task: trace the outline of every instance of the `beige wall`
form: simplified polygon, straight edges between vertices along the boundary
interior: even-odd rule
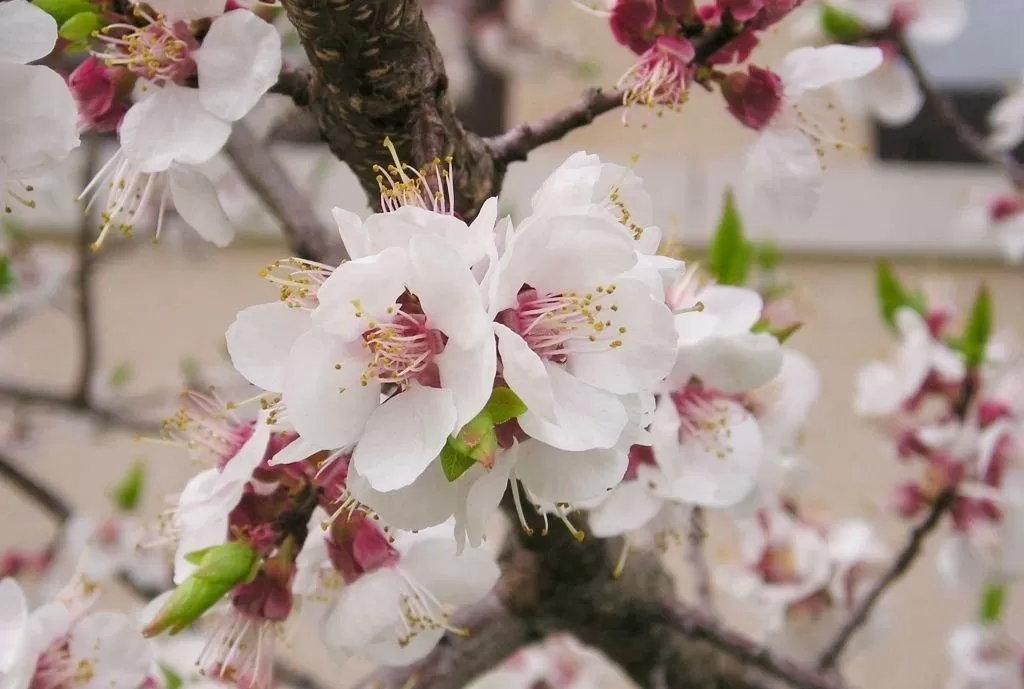
[[[862,262],[795,261],[785,267],[806,307],[808,325],[791,340],[821,367],[825,389],[813,415],[806,451],[813,468],[807,503],[829,517],[862,516],[877,519],[889,544],[898,545],[907,527],[886,515],[883,506],[890,488],[905,472],[890,456],[886,444],[850,413],[854,372],[867,358],[885,356],[889,341],[874,313],[870,265]],[[100,276],[98,317],[102,364],[108,366],[130,359],[138,373],[137,391],[174,388],[179,359],[188,355],[207,362],[216,361],[223,332],[238,308],[274,297],[274,291],[256,275],[259,268],[280,254],[269,247],[210,252],[199,259],[184,260],[165,250],[144,246],[135,255],[114,261]],[[893,630],[882,645],[852,663],[848,676],[860,686],[876,689],[935,688],[943,677],[945,636],[951,624],[968,618],[975,605],[970,596],[947,597],[937,586],[931,547],[917,570],[892,591]],[[95,437],[67,424],[52,424],[41,436],[37,449],[25,457],[25,465],[85,510],[104,510],[104,490],[135,457],[148,459],[152,479],[145,509],[155,515],[161,508],[161,494],[178,490],[194,469],[180,453],[121,436]],[[0,369],[5,379],[63,389],[76,369],[72,329],[67,318],[54,311],[43,314],[6,339]],[[1024,312],[1019,299],[1024,277],[1010,270],[989,265],[913,265],[900,270],[909,281],[940,273],[952,276],[967,296],[983,278],[992,285],[999,321],[1024,333]],[[51,532],[48,520],[22,498],[0,485],[0,547],[38,545]],[[719,558],[727,556],[728,530],[716,524],[711,551]],[[1024,617],[1024,602],[1017,597],[1009,614],[1020,630]],[[338,684],[338,674],[321,658],[313,662],[319,673]],[[668,559],[686,575],[681,551],[669,551]],[[346,665],[345,678],[365,668]]]

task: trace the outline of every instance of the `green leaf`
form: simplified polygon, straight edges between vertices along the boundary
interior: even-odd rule
[[[742,285],[746,283],[753,254],[753,248],[746,239],[743,232],[742,220],[735,205],[733,194],[730,189],[725,195],[722,213],[718,226],[709,246],[709,270],[719,284],[728,285]]]
[[[979,611],[979,621],[983,624],[993,624],[998,622],[1001,618],[1006,599],[1007,590],[1005,584],[988,584],[983,591]]]
[[[521,415],[527,411],[527,405],[508,387],[496,387],[492,393],[484,408],[484,412],[495,425],[505,423]]]
[[[777,329],[772,328],[770,323],[763,320],[758,320],[751,329],[751,333],[768,333],[777,339],[780,344],[784,344],[789,338],[804,325],[801,323],[795,323],[785,328]]]
[[[856,17],[829,4],[821,4],[820,25],[826,35],[838,42],[854,42],[862,37],[864,33],[864,27]]]
[[[887,325],[892,329],[896,328],[895,318],[896,312],[901,308],[911,306],[909,295],[888,263],[881,261],[876,264],[876,293],[882,318]]]
[[[164,689],[180,689],[183,684],[183,679],[172,669],[167,665],[162,663],[158,663],[159,669],[164,679]]]
[[[34,0],[34,4],[41,9],[54,18],[58,26],[62,26],[68,21],[77,15],[83,13],[95,13],[99,11],[96,5],[86,0]]]
[[[761,270],[768,271],[775,270],[778,266],[780,255],[779,247],[773,242],[769,241],[762,241],[753,247],[754,253],[754,261]]]
[[[130,362],[126,361],[118,364],[113,368],[108,376],[108,384],[110,388],[117,389],[125,387],[133,378],[134,374],[133,368]]]
[[[144,490],[146,470],[145,462],[136,460],[115,487],[111,490],[110,497],[115,506],[119,511],[127,513],[134,512],[140,503]]]
[[[85,41],[90,38],[92,34],[101,25],[101,18],[93,11],[86,11],[76,14],[60,25],[59,36],[74,43]]]
[[[16,280],[9,256],[2,256],[0,259],[0,295],[9,292],[16,284]]]
[[[986,350],[992,329],[992,309],[990,292],[987,285],[982,285],[976,297],[966,321],[961,341],[961,350],[968,368],[976,368],[984,362]]]
[[[441,465],[444,473],[450,483],[456,480],[473,466],[477,463],[472,457],[454,448],[451,443],[451,438],[442,449],[440,456]]]

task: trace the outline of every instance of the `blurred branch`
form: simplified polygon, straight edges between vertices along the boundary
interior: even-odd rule
[[[957,138],[977,156],[1001,169],[1012,185],[1020,189],[1024,189],[1024,167],[1015,160],[1011,154],[995,149],[961,117],[953,103],[938,91],[925,72],[916,54],[904,35],[897,33],[895,39],[901,52],[925,97],[926,102],[935,112],[942,119],[952,128]]]
[[[90,393],[97,363],[97,335],[94,321],[92,280],[95,257],[92,249],[91,226],[88,215],[83,214],[77,229],[76,256],[77,313],[79,345],[81,356],[79,374],[74,394],[74,400],[78,405],[87,406],[91,397]],[[85,159],[83,163],[81,188],[85,188],[92,178],[98,163],[101,140],[92,136],[84,138],[83,145]]]
[[[696,582],[696,589],[700,607],[705,614],[713,617],[715,613],[713,595],[711,574],[704,545],[706,539],[705,516],[702,508],[697,507],[692,510],[688,543],[689,547],[688,558],[693,570]]]
[[[939,524],[943,515],[951,507],[955,497],[955,489],[949,488],[941,494],[933,504],[929,513],[924,521],[913,529],[906,543],[885,573],[877,581],[829,645],[822,653],[818,662],[818,669],[824,672],[832,668],[838,661],[853,635],[867,621],[875,606],[887,589],[907,572],[920,553],[924,540]]]
[[[267,143],[259,139],[252,130],[243,123],[237,122],[225,148],[226,155],[234,162],[236,169],[264,204],[270,209],[280,222],[292,250],[298,257],[336,264],[347,257],[341,244],[330,240],[337,235],[323,225],[317,216],[310,202],[296,186],[281,165],[270,153]]]
[[[16,490],[25,495],[57,520],[61,525],[69,519],[72,513],[70,505],[60,496],[24,472],[18,465],[17,461],[4,455],[0,455],[0,476]]]
[[[75,395],[66,395],[49,391],[8,384],[0,384],[0,400],[4,399],[18,403],[52,408],[92,418],[102,426],[141,434],[158,433],[160,428],[158,423],[126,416],[116,410],[101,406],[93,402],[79,400]]]

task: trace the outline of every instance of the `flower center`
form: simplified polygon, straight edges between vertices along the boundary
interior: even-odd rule
[[[724,459],[732,451],[717,439],[731,424],[729,416],[729,409],[720,403],[720,395],[712,390],[705,388],[700,383],[690,383],[681,390],[669,394],[675,405],[681,423],[679,437],[680,443],[690,440],[706,444],[709,449],[714,449],[720,459]]]
[[[279,625],[237,611],[232,608],[220,616],[197,661],[203,675],[230,682],[243,689],[266,688],[271,686],[275,646]]]
[[[401,578],[404,585],[399,604],[402,613],[404,630],[399,634],[398,643],[402,646],[407,645],[417,633],[441,629],[446,630],[460,636],[468,636],[468,630],[453,626],[449,614],[442,603],[425,587],[421,586],[411,577],[402,570],[399,565],[393,569]]]
[[[616,285],[597,286],[594,291],[582,294],[575,292],[544,294],[529,287],[519,293],[517,306],[499,314],[499,320],[522,337],[530,348],[542,358],[557,364],[565,364],[570,355],[602,351],[608,348],[616,349],[623,345],[623,337],[627,332],[626,326],[615,326],[614,319],[620,308],[615,297]]]
[[[290,307],[313,311],[318,305],[318,289],[333,272],[333,268],[324,264],[297,258],[288,258],[275,261],[261,271],[260,276],[279,287],[279,299]]]
[[[404,307],[400,307],[388,323],[374,324],[362,334],[362,345],[371,355],[366,371],[361,378],[361,385],[368,385],[370,380],[386,383],[408,384],[413,381],[430,386],[439,385],[439,375],[434,358],[444,350],[446,338],[440,331],[430,328],[423,313],[408,313]]]
[[[145,173],[138,170],[129,162],[121,149],[103,166],[78,197],[78,201],[88,198],[85,213],[89,213],[101,190],[106,188],[106,203],[100,215],[100,233],[91,246],[94,251],[99,249],[111,230],[116,229],[128,238],[133,235],[134,227],[155,197],[156,190],[162,188],[159,198],[155,231],[153,241],[159,241],[166,208],[169,198],[169,185],[163,184],[165,172]]]
[[[627,108],[637,104],[650,108],[665,106],[677,111],[687,98],[687,89],[694,52],[692,44],[687,39],[662,36],[657,39],[653,46],[643,53],[639,60],[618,82],[618,86],[624,89],[623,105]]]
[[[162,15],[152,16],[137,8],[134,13],[147,23],[140,28],[128,23],[111,24],[103,28],[97,37],[103,44],[103,49],[92,54],[103,60],[108,67],[120,67],[159,84],[170,82],[180,83],[195,70],[195,63],[191,56],[192,49],[198,46],[183,21],[170,25]]]
[[[452,173],[452,158],[448,156],[445,160],[435,159],[431,165],[421,170],[400,161],[397,152],[390,138],[386,138],[384,144],[392,156],[393,163],[385,167],[374,165],[374,171],[378,173],[377,180],[381,196],[381,209],[388,213],[404,206],[412,206],[446,215],[455,215],[455,197]]]
[[[174,414],[163,422],[160,439],[153,442],[160,442],[187,449],[196,461],[207,463],[212,458],[214,465],[221,470],[236,454],[253,433],[255,424],[242,422],[214,392],[203,394],[190,391],[184,394],[185,401]]]

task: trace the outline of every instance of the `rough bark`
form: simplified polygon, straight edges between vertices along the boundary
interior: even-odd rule
[[[382,145],[386,136],[394,143],[403,161],[418,167],[451,155],[455,164],[456,208],[466,217],[472,217],[484,200],[498,191],[493,159],[483,138],[467,132],[457,117],[448,93],[448,86],[442,60],[418,3],[412,0],[285,0],[284,6],[299,34],[315,73],[311,88],[311,106],[323,135],[334,154],[349,165],[372,200],[378,196],[374,164],[387,165],[391,160]]]

